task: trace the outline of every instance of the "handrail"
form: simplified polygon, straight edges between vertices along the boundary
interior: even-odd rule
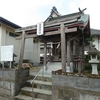
[[[43,69],[42,74],[42,80],[44,76],[44,65],[38,72],[35,76],[31,82],[32,86],[32,100],[34,100],[33,96],[34,92],[34,87],[33,89],[34,83],[35,78],[36,79],[38,75],[41,70],[42,69]],[[46,63],[48,63],[52,56],[48,57],[48,59],[46,61]]]
[[[35,78],[36,79],[38,75],[42,68],[43,69],[45,67],[42,67],[35,76],[31,82],[32,86],[32,100],[34,100],[33,96],[34,92],[34,87],[33,89],[34,83]],[[44,75],[44,71],[42,71],[42,79]]]
[[[46,63],[50,62],[50,61],[52,57],[53,56],[49,56],[46,61]]]
[[[31,82],[32,85],[33,82],[37,77],[42,68],[41,68],[35,76]]]

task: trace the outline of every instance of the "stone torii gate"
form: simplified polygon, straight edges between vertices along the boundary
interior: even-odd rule
[[[46,59],[47,53],[46,55],[47,49],[47,42],[61,42],[61,51],[62,67],[62,72],[71,72],[70,65],[70,61],[73,61],[73,59],[72,59],[75,54],[80,55],[84,55],[84,38],[86,38],[90,36],[90,32],[89,19],[89,15],[85,14],[83,13],[85,12],[79,12],[63,16],[55,14],[58,16],[54,17],[53,16],[53,14],[56,12],[53,12],[47,19],[44,23],[44,29],[43,34],[38,36],[36,33],[37,33],[37,25],[29,26],[31,27],[26,27],[18,29],[15,30],[15,32],[21,33],[22,31],[22,35],[18,37],[17,38],[17,39],[21,39],[22,41],[20,53],[19,64],[19,69],[21,69],[23,61],[24,50],[25,40],[27,38],[39,38],[42,43],[43,41],[44,45],[44,66],[46,66]],[[66,53],[67,55],[67,67],[66,64]],[[81,44],[82,43],[80,47],[79,48],[80,42],[81,40]],[[78,47],[75,46],[77,45]],[[50,17],[51,15],[52,17]],[[71,53],[72,51],[72,55]],[[77,41],[79,42],[76,42]]]

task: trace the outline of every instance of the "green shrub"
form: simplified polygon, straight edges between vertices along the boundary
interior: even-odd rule
[[[74,68],[73,70],[76,74],[78,72],[78,68]]]

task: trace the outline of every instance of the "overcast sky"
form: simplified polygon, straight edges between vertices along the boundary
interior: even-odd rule
[[[87,8],[87,11],[86,9],[85,13],[90,15],[90,24],[91,28],[98,29],[100,29],[100,23],[99,25],[100,19],[100,10],[99,12],[100,8],[100,0],[0,0],[0,16],[1,16],[10,21],[23,27],[33,25],[39,23],[37,22],[42,22],[48,17],[53,6],[55,6],[60,14],[64,15],[67,14],[78,12],[78,8],[80,7],[82,9]]]

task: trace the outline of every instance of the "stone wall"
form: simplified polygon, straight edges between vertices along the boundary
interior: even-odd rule
[[[0,70],[0,98],[6,98],[3,100],[6,100],[7,97],[7,100],[11,100],[12,96],[13,98],[14,96],[19,94],[20,88],[24,86],[25,85],[25,81],[28,77],[29,79],[29,69],[23,69],[19,71],[18,69],[2,69],[4,70]]]
[[[76,76],[60,75],[53,74],[52,77],[52,86],[53,84],[52,90],[53,94],[52,92],[52,100],[58,100],[58,98],[64,100],[100,100],[100,78],[91,78],[84,76],[85,77]]]

